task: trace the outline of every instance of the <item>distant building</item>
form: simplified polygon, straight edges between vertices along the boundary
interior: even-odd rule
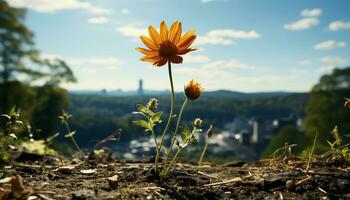
[[[252,142],[253,144],[260,143],[264,142],[266,134],[266,127],[264,119],[260,119],[255,119],[253,122],[253,127]]]
[[[143,85],[143,81],[141,78],[139,81],[138,95],[143,95],[144,94]]]

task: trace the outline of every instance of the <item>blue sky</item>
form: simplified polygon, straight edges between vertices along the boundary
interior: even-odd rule
[[[198,38],[194,44],[199,50],[184,56],[183,64],[173,65],[175,88],[179,92],[191,78],[201,82],[206,90],[226,89],[246,92],[267,91],[308,91],[318,80],[321,75],[329,72],[336,66],[341,67],[350,66],[350,1],[343,0],[179,0],[61,0],[7,0],[12,6],[28,8],[27,24],[35,33],[37,46],[47,58],[61,57],[71,66],[77,77],[79,83],[64,85],[67,89],[116,89],[131,90],[137,88],[138,79],[142,78],[146,89],[168,89],[167,67],[157,68],[138,60],[142,55],[133,48],[143,46],[138,37],[141,34],[146,34],[146,28],[150,25],[158,26],[163,19],[170,25],[174,20],[182,21],[184,32],[192,28],[197,31]]]

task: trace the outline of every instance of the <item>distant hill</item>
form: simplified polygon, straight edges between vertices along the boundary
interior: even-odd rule
[[[293,94],[308,94],[306,93],[287,92],[283,91],[264,92],[260,92],[248,93],[227,90],[217,90],[215,91],[204,92],[202,96],[211,97],[213,96],[218,97],[230,97],[242,99],[249,98],[259,98],[270,97],[285,96]],[[82,95],[91,95],[112,96],[137,96],[139,95],[137,91],[126,91],[116,90],[112,91],[100,90],[76,90],[74,91],[70,91],[71,94],[77,95],[81,94]],[[161,96],[170,94],[168,90],[145,90],[143,94],[145,96]],[[178,93],[176,94],[180,94],[182,93]]]
[[[293,94],[307,94],[305,93],[286,92],[281,91],[267,92],[263,92],[247,93],[234,91],[226,90],[216,90],[218,91],[214,91],[206,92],[202,95],[204,96],[208,96],[225,97],[245,98],[251,98],[268,97],[285,96]]]

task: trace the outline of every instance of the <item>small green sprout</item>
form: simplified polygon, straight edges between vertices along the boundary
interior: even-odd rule
[[[1,116],[5,118],[7,120],[4,126],[4,130],[0,133],[0,159],[4,161],[8,161],[10,159],[11,155],[10,151],[13,150],[17,149],[17,137],[16,133],[19,128],[22,128],[23,124],[23,123],[20,119],[20,109],[15,110],[17,108],[13,107],[8,114],[2,114]]]
[[[339,158],[343,159],[346,162],[350,162],[350,152],[349,145],[350,144],[342,145],[342,141],[341,134],[339,131],[337,126],[335,126],[335,128],[330,132],[334,139],[334,141],[332,142],[327,140],[328,145],[329,143],[330,149],[330,150],[322,155],[324,157],[328,157],[332,160],[333,159]]]
[[[81,153],[82,152],[74,137],[74,136],[76,133],[76,131],[72,131],[70,130],[69,121],[72,116],[72,115],[67,112],[63,111],[62,112],[62,113],[58,118],[61,123],[65,126],[67,132],[65,136],[63,137],[67,138],[71,138],[72,141],[77,150]]]
[[[335,142],[331,142],[327,140],[327,142],[331,148],[331,149],[335,149],[337,147],[335,146],[340,146],[342,142],[342,140],[337,126],[335,126],[335,127],[331,132],[331,134],[335,140],[333,141]]]
[[[163,148],[158,144],[157,139],[154,130],[154,126],[161,123],[162,122],[161,117],[163,113],[164,112],[156,112],[157,107],[158,103],[158,99],[153,98],[149,100],[149,101],[145,106],[140,104],[137,105],[137,107],[138,111],[133,114],[141,115],[144,119],[133,121],[134,124],[144,129],[145,132],[150,132],[152,135],[156,148],[155,169],[155,170],[158,175],[159,170],[158,161],[158,159],[160,155],[160,150]]]

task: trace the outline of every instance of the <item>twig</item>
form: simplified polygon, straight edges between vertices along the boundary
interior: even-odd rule
[[[244,180],[242,179],[246,179],[252,176],[250,175],[244,177],[243,178],[239,177],[237,177],[230,179],[226,181],[219,182],[208,184],[203,185],[204,187],[213,186],[221,185],[231,183],[240,182]]]
[[[198,171],[197,173],[205,176],[211,178],[217,179],[218,178],[217,175],[212,175],[204,173],[205,172]]]
[[[279,194],[279,199],[282,200],[284,199],[282,192],[278,192]]]
[[[231,183],[237,182],[241,182],[242,180],[242,178],[240,177],[235,177],[235,178],[225,181],[219,182],[208,184],[203,185],[204,187],[213,186],[221,185]]]
[[[317,188],[322,192],[326,194],[328,194],[328,192],[327,192],[323,189],[319,187]]]
[[[308,177],[299,181],[295,184],[296,186],[301,184],[311,179],[311,177]]]

